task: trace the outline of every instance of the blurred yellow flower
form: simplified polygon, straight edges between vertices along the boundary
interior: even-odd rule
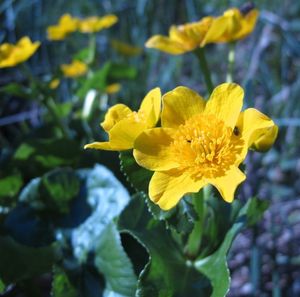
[[[78,27],[79,25],[79,31],[83,33],[92,33],[97,32],[110,27],[115,24],[118,20],[117,16],[113,15],[105,15],[107,16],[100,17],[94,16],[79,20]]]
[[[106,93],[109,94],[114,94],[119,92],[121,88],[121,84],[117,83],[113,83],[113,84],[108,85],[105,90]]]
[[[140,54],[141,54],[142,50],[140,47],[133,46],[129,44],[122,42],[118,40],[112,40],[111,43],[112,47],[120,54],[124,55],[125,56],[136,56]]]
[[[60,80],[56,78],[57,79],[52,79],[49,83],[49,88],[54,90],[55,89],[59,86],[60,82]]]
[[[243,14],[238,8],[233,8],[224,12],[223,16],[217,17],[213,17],[209,16],[204,18],[199,21],[178,26],[171,26],[168,37],[160,35],[156,35],[150,38],[146,43],[146,47],[151,48],[155,48],[170,54],[177,55],[192,51],[199,47],[204,47],[206,44],[213,43],[229,42],[244,38],[254,30],[258,15],[258,11],[255,9],[251,9]]]
[[[213,17],[207,17],[197,22],[189,23],[183,25],[177,26],[171,26],[169,33],[169,37],[158,35],[151,37],[146,43],[146,47],[151,48],[155,48],[167,53],[175,55],[183,54],[183,53],[191,51],[195,49],[201,45],[213,21]]]
[[[159,88],[154,88],[144,98],[138,111],[136,112],[131,110],[130,108],[123,104],[119,104],[115,105],[109,109],[105,116],[104,122],[100,123],[104,130],[108,133],[109,141],[105,142],[96,142],[85,145],[84,149],[89,148],[104,150],[109,150],[118,151],[127,150],[133,148],[133,143],[137,136],[145,130],[154,127],[158,121],[160,116],[161,102],[161,93]]]
[[[248,109],[240,117],[240,113],[243,103],[244,90],[238,85],[231,83],[224,83],[215,88],[207,102],[193,90],[185,87],[178,87],[163,96],[163,107],[161,119],[162,127],[145,130],[137,138],[134,143],[134,156],[138,164],[154,172],[149,185],[149,196],[151,200],[165,210],[174,207],[185,194],[197,192],[208,183],[216,187],[225,201],[232,202],[236,188],[246,177],[238,167],[245,158],[249,148],[257,138],[257,132],[274,126],[274,122],[255,109]]]
[[[70,14],[65,14],[61,16],[57,25],[49,26],[47,29],[48,40],[61,40],[65,39],[67,35],[76,31],[78,27],[78,20],[77,18],[73,18]]]
[[[71,64],[65,64],[61,65],[61,69],[65,77],[73,78],[77,77],[82,76],[87,73],[88,68],[87,64],[84,63],[78,60],[74,60]]]
[[[240,10],[236,8],[232,8],[224,12],[222,16],[215,18],[212,24],[203,41],[202,46],[209,43],[215,43],[230,42],[238,40],[244,38],[250,34],[254,30],[257,20],[259,14],[258,10],[254,9],[247,11],[243,14]],[[219,34],[221,30],[222,34]]]
[[[7,43],[4,43],[0,45],[0,68],[11,67],[12,67],[29,59],[36,51],[40,45],[40,42],[36,42],[32,43],[29,37],[23,37],[18,41],[16,45]]]

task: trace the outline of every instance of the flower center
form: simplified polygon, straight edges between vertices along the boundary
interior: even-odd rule
[[[140,111],[136,112],[137,111],[133,111],[127,115],[126,118],[131,119],[135,122],[138,123],[145,124],[146,126],[146,118],[144,112]]]
[[[226,126],[224,122],[218,119],[213,115],[195,115],[180,126],[175,135],[174,140],[171,146],[174,156],[179,163],[181,169],[188,170],[194,178],[211,178],[223,176],[225,173],[231,166],[236,164],[242,151],[244,142],[239,135],[239,131],[235,128],[234,130]]]

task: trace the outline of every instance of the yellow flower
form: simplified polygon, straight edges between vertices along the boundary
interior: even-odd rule
[[[60,80],[56,78],[54,79],[52,79],[49,83],[49,88],[54,90],[55,89],[59,86],[60,82]]]
[[[213,19],[212,17],[207,17],[197,22],[189,23],[178,26],[171,26],[169,33],[169,37],[158,35],[151,37],[146,43],[146,47],[151,48],[155,48],[170,54],[177,55],[194,50],[201,45],[204,39],[206,34],[212,23]]]
[[[125,56],[130,56],[128,57],[135,56],[139,55],[142,51],[143,50],[139,47],[133,46],[129,44],[116,40],[112,40],[111,43],[112,47],[119,53]]]
[[[105,90],[106,93],[109,94],[114,94],[119,92],[121,88],[121,84],[117,83],[113,83],[113,84],[108,85]]]
[[[272,146],[274,143],[277,137],[278,133],[278,126],[274,124],[273,126],[267,127],[262,129],[258,129],[253,133],[251,141],[251,149],[256,150],[254,151],[264,152],[268,151]],[[242,112],[240,115],[237,125],[239,127],[242,129],[243,123],[243,121],[251,122],[252,121],[252,117],[256,117],[258,115],[256,111],[256,115],[254,110],[248,108],[247,112]],[[270,120],[267,116],[263,114],[259,114],[259,115],[262,119],[266,121]]]
[[[36,42],[32,43],[29,37],[24,37],[20,39],[16,45],[12,44],[6,43],[0,45],[0,68],[11,67],[12,67],[25,61],[29,59],[36,51],[40,45],[40,42]]]
[[[105,15],[107,16],[100,17],[94,16],[79,20],[79,31],[83,33],[92,33],[97,32],[110,27],[115,24],[118,20],[117,16],[113,15]]]
[[[159,88],[154,88],[145,97],[142,102],[138,112],[133,112],[130,108],[123,104],[118,104],[110,108],[106,114],[104,121],[100,124],[108,134],[110,140],[106,142],[96,142],[85,145],[85,148],[90,148],[104,150],[114,150],[118,151],[127,150],[133,148],[133,143],[137,136],[145,130],[154,127],[158,121],[160,116],[161,100],[161,93]]]
[[[155,48],[170,54],[177,55],[192,51],[199,47],[203,47],[209,43],[229,42],[244,38],[252,32],[256,23],[258,15],[258,11],[255,9],[251,9],[243,14],[238,8],[233,8],[224,12],[223,16],[217,17],[206,17],[197,22],[189,23],[178,26],[172,26],[169,31],[169,37],[158,35],[156,35],[150,38],[146,43],[146,47],[151,48]]]
[[[74,18],[69,14],[65,14],[61,16],[57,25],[49,26],[47,29],[47,33],[49,41],[50,40],[61,40],[65,39],[67,35],[76,31],[78,27],[78,19]]]
[[[61,65],[61,69],[65,77],[73,78],[77,77],[82,76],[87,72],[88,68],[86,64],[78,60],[74,60],[71,64],[65,64]]]
[[[244,14],[237,8],[233,8],[224,12],[222,16],[215,18],[203,41],[202,46],[209,43],[215,43],[230,42],[238,40],[244,38],[250,34],[254,30],[259,13],[257,9],[252,9]],[[222,34],[219,34],[221,30]]]
[[[161,119],[162,127],[146,130],[134,141],[134,156],[138,164],[154,172],[149,185],[149,195],[151,200],[159,205],[162,209],[167,210],[175,206],[185,194],[198,191],[207,184],[211,184],[216,187],[225,201],[232,202],[236,188],[246,178],[244,174],[238,167],[245,158],[249,148],[257,138],[257,131],[275,126],[274,122],[255,109],[247,109],[239,116],[243,103],[244,90],[238,85],[225,83],[215,88],[207,103],[194,91],[185,87],[179,87],[163,95],[163,107]]]

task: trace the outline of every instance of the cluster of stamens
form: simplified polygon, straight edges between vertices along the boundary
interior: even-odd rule
[[[146,119],[145,114],[141,111],[138,112],[134,111],[130,113],[127,116],[127,118],[132,119],[136,122],[139,123],[146,123]]]
[[[174,140],[171,146],[175,157],[178,161],[181,169],[187,170],[196,178],[209,178],[223,176],[230,167],[235,164],[238,157],[242,150],[243,142],[240,136],[235,134],[232,128],[226,126],[223,121],[219,120],[213,115],[196,115],[190,119],[183,125],[180,126],[174,137]]]

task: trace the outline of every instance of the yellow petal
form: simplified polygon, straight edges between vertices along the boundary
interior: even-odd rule
[[[88,65],[78,60],[74,60],[71,64],[62,64],[60,68],[63,73],[65,77],[71,78],[75,78],[81,76],[83,76],[88,70]]]
[[[187,51],[182,44],[177,41],[173,40],[168,37],[163,36],[159,35],[155,35],[148,40],[145,45],[148,48],[155,48],[169,54],[177,55],[185,53]]]
[[[244,90],[238,85],[233,83],[224,83],[215,88],[212,93],[206,105],[204,113],[209,114],[215,115],[218,119],[223,120],[227,127],[235,128],[243,103]]]
[[[147,94],[143,100],[141,104],[140,108],[138,112],[145,120],[148,128],[149,127],[150,128],[155,126],[158,121],[160,116],[161,104],[161,93],[160,88],[155,88],[150,91]]]
[[[84,147],[84,149],[91,149],[108,150],[114,151],[117,150],[121,150],[117,147],[113,147],[110,142],[92,142],[94,143],[86,144]]]
[[[249,148],[253,143],[257,141],[272,129],[274,129],[275,123],[268,117],[264,114],[257,110],[253,108],[249,108],[240,114],[236,127],[237,127],[239,132]],[[276,128],[271,134],[271,138],[269,143],[273,143],[277,135]]]
[[[12,67],[29,59],[36,51],[39,47],[40,46],[40,42],[36,42],[32,43],[30,39],[27,37],[23,37],[18,41],[16,45],[12,44],[5,43],[0,46],[0,68],[8,67]]]
[[[121,84],[117,83],[112,83],[114,84],[111,84],[107,86],[106,85],[105,92],[108,94],[115,94],[119,92],[121,88]]]
[[[249,35],[254,29],[259,15],[259,11],[255,9],[252,9],[244,18],[242,23],[242,27],[240,31],[237,35],[236,33],[235,39],[241,39]]]
[[[152,177],[149,186],[149,196],[152,201],[160,206],[160,208],[164,210],[168,210],[174,207],[185,194],[198,192],[206,183],[202,180],[196,180],[192,179],[189,175],[184,172],[173,170],[164,172],[155,172]]]
[[[110,129],[109,134],[109,140],[112,146],[120,148],[119,150],[124,150],[133,148],[133,144],[136,138],[147,128],[145,122],[137,120],[134,116],[132,117],[121,120],[118,122]]]
[[[123,104],[117,104],[108,109],[108,110],[105,116],[104,121],[100,124],[107,133],[116,123],[125,118],[130,114],[132,113],[131,109],[125,105]]]
[[[243,172],[238,169],[238,168],[234,166],[229,170],[227,171],[225,176],[219,177],[213,178],[215,179],[210,179],[209,182],[210,183],[215,186],[218,190],[223,199],[227,202],[232,202],[234,198],[234,194],[238,185],[246,179],[246,177]]]
[[[83,33],[89,33],[98,32],[106,28],[108,28],[115,24],[118,20],[118,17],[114,15],[105,15],[107,16],[100,17],[94,16],[79,20],[78,27],[79,25],[79,31]]]
[[[138,164],[150,170],[167,170],[178,167],[178,163],[174,157],[171,151],[169,146],[173,140],[172,137],[175,131],[169,128],[152,128],[154,129],[149,129],[140,134],[137,138],[134,143],[134,150],[133,154]]]
[[[222,16],[213,20],[211,25],[208,30],[204,38],[201,43],[201,47],[203,47],[207,44],[211,43],[218,42],[222,41],[221,38],[225,31],[228,25],[228,19]]]
[[[257,151],[261,152],[265,152],[269,150],[273,145],[277,137],[278,133],[278,127],[277,125],[273,125],[275,126],[269,128],[265,128],[263,133],[251,146],[251,148]]]
[[[203,98],[194,91],[186,87],[180,86],[171,91],[167,93],[163,96],[163,107],[161,120],[162,122],[162,126],[165,127],[175,128],[182,124],[187,120],[193,116],[200,113],[204,110],[205,106],[205,102]]]

